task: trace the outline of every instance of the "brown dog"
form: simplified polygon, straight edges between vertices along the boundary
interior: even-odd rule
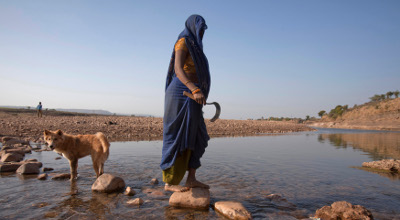
[[[44,139],[45,141],[51,149],[58,153],[61,153],[64,157],[68,159],[70,163],[71,175],[71,180],[74,180],[77,176],[78,159],[82,158],[90,154],[92,159],[94,169],[98,178],[104,171],[104,164],[107,159],[109,155],[109,149],[110,145],[103,133],[99,132],[94,135],[70,135],[63,133],[60,129],[54,132],[46,130],[44,132]]]

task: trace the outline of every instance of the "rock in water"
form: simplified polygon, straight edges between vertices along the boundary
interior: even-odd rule
[[[247,220],[252,219],[250,212],[239,202],[229,201],[220,201],[215,203],[215,209],[226,217],[230,219],[239,220]]]
[[[388,159],[383,159],[385,160],[366,162],[362,163],[362,166],[365,167],[377,169],[385,170],[393,172],[399,172],[400,174],[400,160]]]
[[[110,193],[121,190],[124,188],[125,188],[125,183],[123,179],[119,177],[116,177],[110,174],[102,174],[101,176],[97,178],[97,179],[92,186],[92,191],[108,193]]]
[[[36,164],[30,163],[27,163],[23,164],[18,168],[16,172],[20,174],[39,174],[40,172],[39,168]]]
[[[356,219],[361,220],[373,220],[373,216],[372,216],[371,212],[364,207],[359,205],[352,205],[352,204],[345,201],[337,201],[339,202],[335,202],[330,206],[325,206],[320,209],[317,210],[315,216],[316,217],[326,220],[335,220],[339,219],[344,220],[352,220]]]
[[[11,153],[7,153],[3,154],[1,158],[1,162],[18,162],[22,160],[23,158],[23,156],[19,154]]]
[[[132,205],[142,205],[144,203],[143,199],[139,198],[138,198],[131,200],[127,201],[127,204]]]
[[[128,196],[134,196],[136,193],[132,188],[128,186],[126,189],[124,194]]]
[[[189,208],[202,209],[208,209],[210,204],[210,194],[208,189],[196,188],[192,188],[188,191],[184,192],[174,192],[171,196],[169,202],[170,206],[181,207]]]
[[[158,179],[154,178],[153,178],[150,183],[154,185],[157,185],[159,183]]]
[[[63,174],[58,174],[52,177],[52,180],[62,180],[69,179],[71,178],[71,174],[69,173],[61,173]]]
[[[36,178],[39,180],[46,180],[48,175],[45,173],[40,175]]]
[[[19,163],[9,163],[5,164],[0,164],[0,172],[14,172],[22,165]]]

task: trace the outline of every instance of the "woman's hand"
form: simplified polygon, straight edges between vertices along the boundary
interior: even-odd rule
[[[194,96],[194,100],[199,104],[204,105],[206,104],[206,102],[204,94],[201,92],[202,91],[196,93],[192,96]]]

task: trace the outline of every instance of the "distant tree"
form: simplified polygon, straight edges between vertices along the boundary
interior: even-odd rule
[[[371,102],[381,101],[379,100],[381,100],[381,96],[377,94],[373,95],[375,96],[370,97]]]
[[[308,114],[305,119],[306,121],[309,120],[310,120],[310,116]]]
[[[385,94],[381,94],[380,97],[381,95],[381,99],[379,100],[385,100],[386,97]]]
[[[28,111],[31,107],[29,106],[27,106]]]
[[[400,92],[398,91],[400,90],[396,90],[396,91],[392,93],[394,94],[397,99],[398,97]]]
[[[348,105],[344,105],[343,108],[344,111],[348,110]]]
[[[386,93],[387,100],[388,99],[392,98],[390,97],[393,96],[394,93],[390,91]]]
[[[317,114],[322,118],[323,115],[325,115],[326,111],[324,110],[322,110]]]

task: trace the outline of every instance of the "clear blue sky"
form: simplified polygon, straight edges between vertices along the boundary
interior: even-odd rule
[[[339,104],[351,106],[369,101],[370,96],[400,89],[400,1],[394,0],[377,1],[361,0],[326,1],[316,0],[300,1],[296,0],[254,1],[141,1],[21,1],[1,0],[0,8],[0,105],[36,106],[40,100],[45,108],[79,108],[108,110],[115,113],[163,115],[165,77],[173,46],[189,15],[197,13],[204,17],[208,25],[204,38],[204,50],[209,60],[212,77],[212,84],[209,101],[218,101],[222,107],[222,119],[243,119],[275,116],[294,117],[316,116],[320,110],[330,110]],[[206,117],[210,117],[215,109],[205,107]]]

